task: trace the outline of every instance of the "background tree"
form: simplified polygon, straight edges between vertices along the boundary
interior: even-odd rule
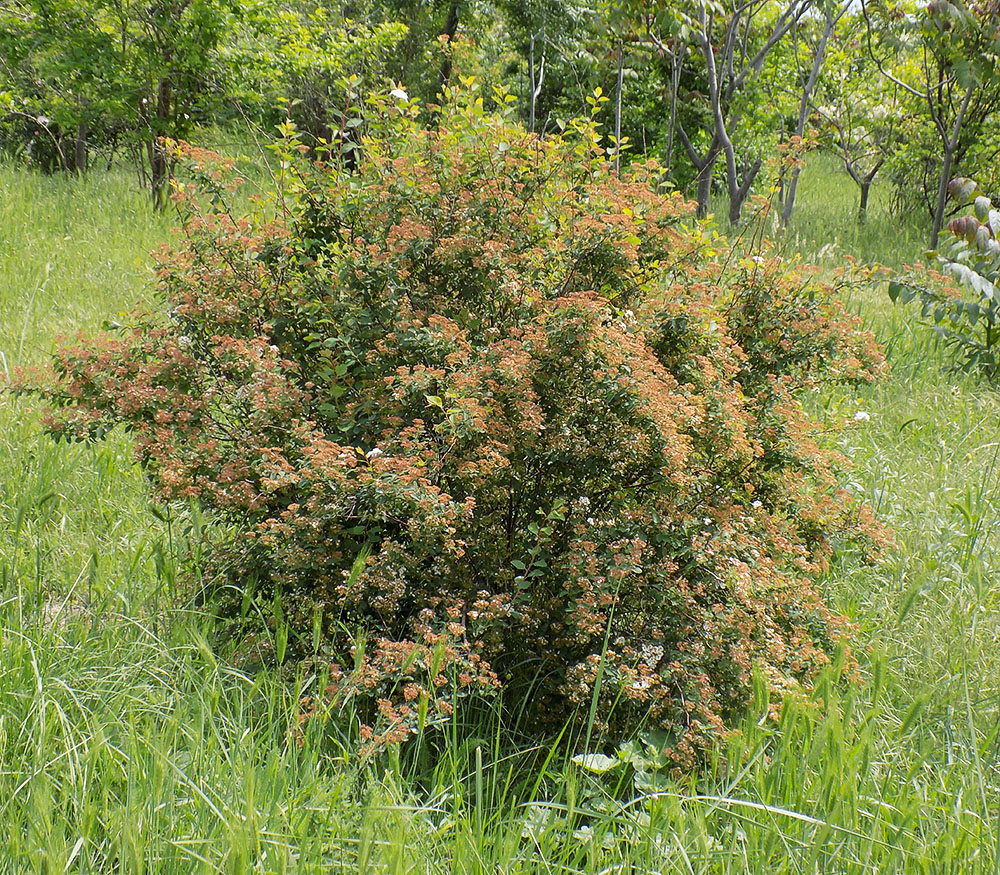
[[[765,160],[762,151],[743,151],[746,117],[753,102],[752,93],[769,54],[814,4],[813,0],[789,0],[779,3],[762,0],[713,1],[662,7],[649,3],[638,9],[649,41],[672,69],[678,67],[680,83],[672,99],[690,104],[687,112],[677,112],[677,133],[691,163],[697,170],[698,215],[707,214],[715,164],[720,157],[724,160],[730,224],[738,223],[743,205]]]
[[[796,21],[792,29],[792,52],[799,89],[798,109],[792,135],[801,139],[805,133],[806,125],[812,105],[812,97],[817,87],[826,57],[828,45],[840,21],[849,11],[853,5],[853,0],[838,0],[817,4],[822,20],[813,27],[809,27],[812,21]],[[788,225],[794,206],[801,165],[797,165],[792,168],[785,195],[781,219],[784,226]]]
[[[46,170],[86,170],[90,140],[101,141],[108,133],[107,106],[114,91],[116,48],[114,34],[97,26],[95,5],[86,1],[76,4],[57,2],[34,3],[17,1],[0,3],[0,82],[10,95],[5,114],[8,122],[8,136],[19,140],[35,164]]]
[[[220,93],[219,45],[232,26],[238,8],[225,0],[89,0],[80,4],[54,0],[6,0],[0,20],[0,75],[22,96],[16,112],[30,120],[34,129],[44,128],[58,155],[44,164],[50,169],[85,167],[88,135],[101,131],[122,135],[158,206],[163,204],[168,167],[166,154],[159,141],[164,137],[182,137],[209,114],[208,102]],[[42,141],[41,135],[32,133],[28,142],[32,148]],[[70,135],[77,139],[71,152],[64,144]]]
[[[828,47],[829,65],[810,101],[822,147],[841,161],[848,175],[859,188],[858,220],[863,221],[867,213],[872,186],[878,173],[903,145],[906,131],[912,130],[915,119],[908,101],[901,96],[899,87],[883,80],[865,48],[865,20],[853,9],[841,22]]]
[[[869,53],[885,78],[915,100],[915,105],[925,113],[936,135],[938,154],[932,157],[938,167],[936,193],[929,203],[932,221],[930,248],[936,248],[945,213],[948,183],[958,170],[967,151],[1000,105],[1000,80],[996,68],[1000,46],[1000,2],[996,0],[934,0],[918,10],[908,3],[876,2],[865,0],[862,6],[868,23],[867,44]]]
[[[248,121],[264,126],[264,138],[270,138],[275,125],[290,117],[309,146],[316,146],[320,140],[331,143],[345,131],[345,126],[355,114],[358,82],[383,80],[388,74],[391,58],[408,31],[403,23],[383,20],[374,5],[354,5],[351,18],[336,9],[311,3],[278,4],[269,0],[260,0],[256,4],[248,5],[221,50],[228,81],[224,120],[240,125]]]

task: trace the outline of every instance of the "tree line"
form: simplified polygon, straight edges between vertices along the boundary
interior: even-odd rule
[[[451,79],[477,76],[488,101],[494,84],[515,95],[522,124],[540,135],[555,132],[599,102],[606,147],[620,163],[642,155],[660,160],[674,184],[694,197],[703,216],[713,196],[725,195],[730,223],[739,223],[747,198],[767,180],[775,186],[785,224],[793,215],[800,164],[791,159],[773,167],[770,159],[817,146],[834,153],[858,188],[858,217],[864,219],[875,177],[887,179],[897,213],[926,212],[934,246],[945,216],[948,180],[964,171],[990,189],[1000,85],[996,64],[1000,40],[1000,0],[592,0],[346,0],[330,3],[300,0],[0,0],[0,150],[48,172],[84,172],[95,163],[128,161],[159,204],[164,201],[170,160],[162,138],[188,139],[198,127],[249,125],[268,131],[288,120],[317,147],[350,155],[363,128],[365,93],[393,87],[430,106]]]

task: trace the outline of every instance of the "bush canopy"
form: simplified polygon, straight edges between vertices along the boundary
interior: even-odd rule
[[[823,381],[868,381],[885,369],[874,341],[813,276],[764,250],[749,258],[691,220],[692,205],[663,189],[656,164],[638,164],[616,176],[591,118],[571,122],[560,136],[541,137],[486,109],[472,82],[453,89],[429,129],[415,104],[395,96],[368,106],[365,137],[353,171],[312,159],[287,126],[274,163],[281,196],[246,218],[228,208],[232,173],[211,154],[177,145],[198,182],[175,187],[186,237],[159,260],[159,288],[168,306],[135,318],[129,327],[62,346],[44,390],[52,404],[47,426],[58,436],[91,437],[124,422],[160,499],[196,501],[237,534],[212,550],[205,573],[268,606],[291,635],[277,656],[322,666],[328,682],[307,708],[351,706],[370,745],[400,740],[451,710],[462,697],[503,687],[543,732],[588,709],[598,730],[618,739],[639,728],[662,731],[674,766],[686,770],[748,701],[757,671],[776,699],[807,685],[845,639],[849,625],[825,606],[817,584],[838,538],[870,546],[882,536],[867,507],[837,487],[838,458],[818,437],[837,428],[805,412],[799,394]],[[245,627],[244,647],[266,647],[271,638]]]

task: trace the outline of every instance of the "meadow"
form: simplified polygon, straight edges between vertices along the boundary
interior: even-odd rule
[[[434,756],[405,751],[370,764],[318,731],[299,745],[289,732],[297,701],[314,680],[304,675],[291,685],[268,673],[234,669],[213,647],[209,620],[180,599],[187,550],[205,523],[193,513],[152,507],[123,434],[92,446],[57,444],[42,434],[36,403],[0,393],[0,873],[148,873],[349,872],[398,873],[1000,873],[1000,594],[994,532],[1000,522],[1000,399],[992,388],[953,370],[930,328],[875,289],[848,302],[885,346],[893,370],[888,380],[854,395],[829,390],[808,400],[851,422],[840,447],[854,462],[848,488],[866,496],[895,534],[896,544],[874,568],[843,552],[825,584],[831,603],[855,621],[862,684],[820,683],[812,704],[784,703],[776,725],[761,692],[739,733],[706,772],[679,784],[651,768],[595,770],[573,762],[574,740],[565,734],[543,749],[518,747],[488,714],[474,726],[441,726]],[[113,172],[83,179],[47,178],[0,164],[0,346],[3,368],[42,363],[61,334],[93,330],[151,294],[148,252],[170,237],[170,215],[155,216],[131,177]],[[924,227],[890,218],[878,189],[867,224],[854,223],[856,189],[836,166],[820,157],[804,172],[797,217],[781,244],[832,269],[849,253],[895,266],[920,256]]]

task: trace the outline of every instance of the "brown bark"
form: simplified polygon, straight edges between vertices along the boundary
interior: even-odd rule
[[[75,141],[74,158],[74,168],[77,173],[82,174],[87,171],[88,163],[88,149],[87,140],[88,130],[86,124],[82,122],[77,125]]]
[[[171,109],[171,82],[168,76],[160,77],[158,84],[156,110],[157,128],[149,145],[151,176],[151,189],[154,205],[158,209],[164,209],[167,201],[167,185],[169,174],[168,160],[162,137],[168,126]]]
[[[444,31],[442,35],[447,36],[449,44],[456,34],[459,23],[459,0],[451,0]],[[453,65],[450,44],[446,51],[439,73],[438,91],[442,92],[451,79]]]

